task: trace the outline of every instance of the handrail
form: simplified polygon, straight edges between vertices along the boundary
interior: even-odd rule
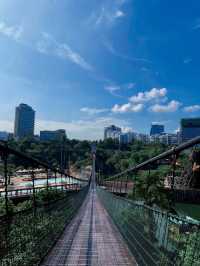
[[[135,172],[150,164],[157,162],[159,160],[161,160],[167,158],[172,155],[178,154],[182,151],[189,148],[193,147],[195,145],[200,144],[200,136],[182,144],[177,147],[175,147],[165,152],[146,161],[128,169],[118,174],[112,176],[109,178],[116,178],[121,176],[125,174],[127,174],[131,172]]]
[[[11,195],[11,196],[14,195],[27,195],[32,194],[33,190],[33,187],[28,187],[30,188],[23,187],[25,188],[20,188],[12,190],[8,190],[7,193],[8,191],[8,196]],[[71,190],[71,188],[75,188],[76,190],[81,187],[81,184],[75,183],[71,184],[55,184],[57,185],[53,184],[49,185],[49,188],[58,188],[60,187],[64,188],[69,187]],[[34,188],[36,192],[37,191],[38,191],[46,189],[46,186],[39,186]],[[0,191],[0,198],[4,196],[5,195],[5,191]]]
[[[87,182],[86,180],[69,175],[65,173],[65,172],[55,168],[51,166],[46,163],[39,160],[33,157],[27,155],[8,146],[8,145],[7,141],[3,141],[1,140],[2,143],[0,143],[0,151],[8,152],[8,153],[21,157],[23,159],[27,160],[33,164],[33,165],[35,164],[44,167],[44,168],[63,175],[67,176],[67,177],[75,179],[79,181],[86,182]]]

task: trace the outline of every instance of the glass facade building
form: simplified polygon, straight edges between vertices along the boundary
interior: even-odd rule
[[[151,125],[150,136],[163,134],[165,130],[164,125],[158,124],[153,124]]]
[[[17,139],[21,139],[25,137],[33,137],[34,135],[35,116],[35,112],[31,107],[26,104],[20,104],[17,108],[16,106],[15,117],[15,122],[14,133],[14,137]]]
[[[200,118],[190,118],[186,119],[182,119],[181,122],[181,133],[180,131],[181,137],[181,141],[184,142],[185,142],[194,138],[200,136]]]
[[[66,131],[64,129],[60,129],[55,131],[50,131],[46,130],[44,131],[40,131],[40,140],[43,141],[62,141],[65,137],[66,139]]]
[[[116,125],[112,125],[110,126],[105,128],[104,131],[104,139],[108,139],[110,138],[115,139],[119,139],[119,136],[122,132],[121,128],[114,126]]]

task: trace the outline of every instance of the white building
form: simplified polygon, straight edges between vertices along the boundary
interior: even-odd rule
[[[145,143],[149,143],[150,142],[150,138],[149,135],[145,134],[136,134],[136,140],[141,141]]]
[[[162,143],[168,145],[178,145],[179,143],[179,139],[177,134],[166,134],[164,135],[160,135],[159,140],[160,138],[160,143]]]
[[[121,128],[114,125],[112,125],[110,126],[105,128],[104,131],[104,140],[107,139],[111,138],[112,139],[119,139],[120,134],[122,133],[122,129]]]

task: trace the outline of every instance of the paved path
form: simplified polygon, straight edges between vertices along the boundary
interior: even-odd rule
[[[71,266],[131,266],[137,265],[134,259],[131,255],[121,236],[112,222],[107,212],[99,200],[95,189],[91,188],[87,197],[77,215],[65,230],[62,236],[42,264],[42,266],[62,266],[66,265]]]

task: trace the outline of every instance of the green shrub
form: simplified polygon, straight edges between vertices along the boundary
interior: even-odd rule
[[[63,191],[50,188],[48,189],[49,190],[45,189],[41,191],[36,194],[36,199],[39,204],[43,204],[48,202],[50,201],[54,201],[58,199],[60,199],[66,196],[66,193]]]
[[[31,209],[33,207],[33,203],[32,200],[27,200],[21,203],[18,203],[16,207],[15,205],[15,211],[19,212],[20,211]]]
[[[0,216],[2,216],[6,214],[6,202],[4,198],[0,198]],[[14,209],[14,205],[11,200],[8,199],[8,211],[11,215],[13,213]]]

